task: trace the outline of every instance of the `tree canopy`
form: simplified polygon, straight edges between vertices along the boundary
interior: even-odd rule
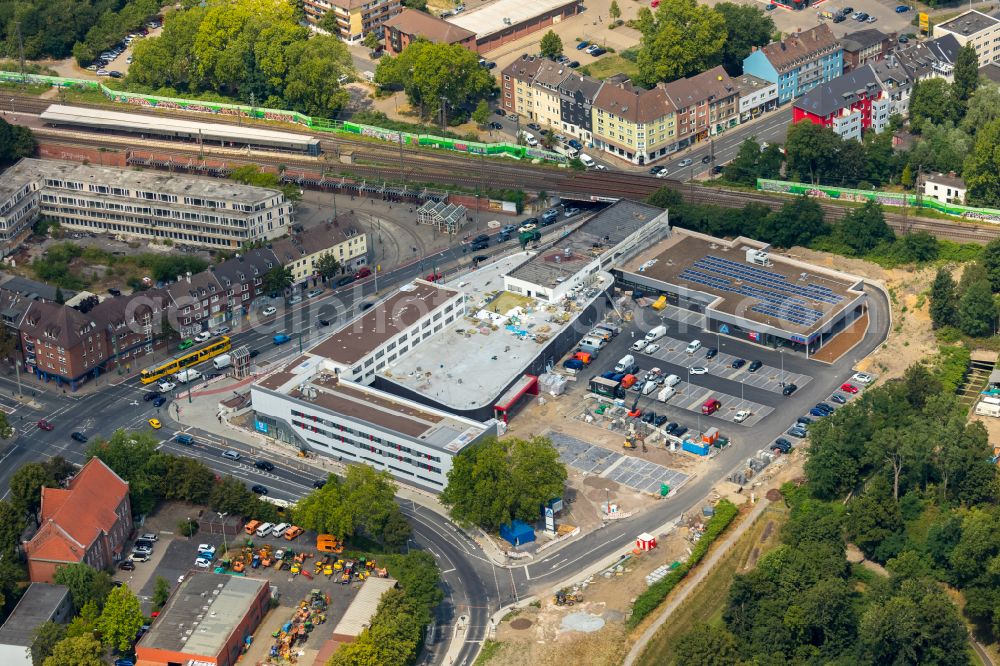
[[[73,637],[67,637],[55,645],[50,656],[45,659],[43,666],[104,666],[104,651],[100,642],[92,635],[82,635]]]
[[[996,119],[979,128],[971,151],[965,161],[963,174],[968,190],[967,198],[975,205],[1000,206],[1000,149],[1000,119]]]
[[[539,45],[540,53],[543,57],[554,58],[562,54],[563,50],[563,44],[561,38],[552,30],[548,30],[542,37]]]
[[[440,111],[443,99],[448,105],[449,117],[456,117],[455,111],[473,105],[493,91],[495,82],[489,71],[480,65],[476,54],[457,44],[433,44],[424,40],[417,40],[406,47],[398,56],[381,58],[375,73],[375,82],[382,86],[393,86],[402,88],[411,104],[420,111],[424,118],[433,117]]]
[[[565,465],[558,459],[558,453],[547,438],[535,437],[529,440],[510,438],[502,440],[491,438],[465,449],[456,456],[448,476],[448,484],[441,496],[441,501],[449,507],[453,518],[494,530],[514,519],[534,521],[539,518],[543,506],[547,501],[562,496],[567,475]]]
[[[0,118],[0,166],[17,161],[21,158],[33,156],[37,147],[33,134],[29,128],[19,125],[13,125]]]
[[[776,31],[775,23],[759,6],[739,4],[728,2],[722,2],[714,5],[714,10],[723,17],[727,36],[721,55],[721,63],[731,75],[738,75],[743,73],[743,60],[752,52],[753,48],[768,44]]]
[[[230,2],[195,6],[172,14],[159,37],[140,41],[134,48],[133,60],[126,82],[132,89],[171,95],[213,93],[259,106],[287,108],[322,117],[333,117],[349,99],[340,81],[354,72],[347,47],[335,37],[311,33],[296,20],[294,4],[283,0],[234,0]]]
[[[650,87],[661,81],[671,81],[705,71],[721,61],[727,38],[726,19],[723,15],[706,5],[699,4],[694,0],[662,0],[657,8],[652,11],[646,7],[640,9],[635,25],[642,35],[640,46],[636,62],[639,70],[638,82]]]
[[[131,648],[134,640],[144,622],[144,617],[141,610],[139,600],[127,585],[113,588],[107,598],[98,623],[98,627],[104,644],[121,652],[125,652]]]

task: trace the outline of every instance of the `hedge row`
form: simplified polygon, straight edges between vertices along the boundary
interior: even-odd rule
[[[736,517],[739,509],[732,503],[724,499],[719,501],[715,508],[715,515],[708,521],[704,534],[694,547],[688,559],[662,579],[658,581],[637,597],[626,625],[631,629],[635,627],[659,606],[668,595],[693,567],[698,564],[705,555],[711,545]]]
[[[942,384],[943,393],[955,393],[965,380],[971,359],[971,352],[963,346],[943,346],[939,348],[939,355],[937,363],[937,375]]]

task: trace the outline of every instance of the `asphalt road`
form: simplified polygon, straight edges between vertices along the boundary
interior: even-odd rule
[[[880,292],[870,290],[872,324],[865,340],[842,360],[830,368],[785,356],[786,370],[806,362],[814,380],[788,399],[766,395],[754,396],[784,402],[786,409],[771,416],[735,442],[732,449],[712,462],[668,500],[661,501],[634,517],[591,532],[555,552],[516,568],[494,567],[474,542],[448,520],[407,501],[402,505],[414,528],[413,545],[433,553],[440,564],[447,598],[438,610],[424,662],[440,664],[457,625],[467,626],[457,664],[471,664],[488,629],[488,617],[498,608],[573,577],[586,568],[627,548],[637,533],[653,531],[696,506],[705,497],[713,485],[746,458],[782,432],[797,415],[807,411],[809,405],[823,399],[850,375],[853,364],[883,341],[889,329],[888,304]],[[135,378],[116,384],[121,378],[114,373],[100,379],[100,390],[81,395],[62,394],[51,390],[37,394],[38,408],[18,407],[12,417],[19,435],[0,459],[0,487],[6,489],[11,475],[23,464],[60,454],[73,462],[82,462],[85,446],[69,439],[69,433],[78,429],[90,437],[111,435],[117,428],[148,429],[147,418],[157,415],[149,402],[142,401],[143,388]],[[301,332],[304,346],[317,334],[319,316],[347,319],[375,290],[374,279],[370,278],[290,308],[244,332],[233,333],[235,344],[260,350],[256,363],[276,362],[297,353],[298,339],[276,348],[270,338],[278,330]],[[231,462],[220,455],[227,448],[241,449],[240,445],[191,429],[198,443],[190,448],[167,440],[174,432],[166,428],[159,431],[165,451],[197,457],[214,469],[267,487],[274,498],[295,499],[310,491],[317,473],[292,459],[272,460],[277,466],[272,473],[255,469],[250,461]],[[402,283],[454,262],[468,262],[469,249],[464,245],[378,275],[381,288]],[[725,342],[722,350],[777,366],[776,352],[756,347],[739,353],[740,342]],[[670,321],[670,336],[688,340],[697,337],[712,345],[701,330],[683,330]],[[0,395],[17,389],[13,377],[0,377]],[[37,429],[33,423],[43,417],[57,426],[51,433]],[[631,336],[624,334],[615,339],[624,347],[631,343]],[[727,380],[706,376],[696,381],[709,383]],[[642,321],[639,326],[648,330],[652,324]],[[499,251],[493,247],[479,255]]]

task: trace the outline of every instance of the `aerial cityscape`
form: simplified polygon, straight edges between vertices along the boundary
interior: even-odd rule
[[[990,1],[778,0],[0,0],[0,666],[519,666],[1000,665],[1000,4]]]

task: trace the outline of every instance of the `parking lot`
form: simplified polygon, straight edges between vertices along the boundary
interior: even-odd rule
[[[677,489],[690,478],[687,474],[652,462],[610,451],[604,448],[590,444],[567,434],[552,431],[548,436],[559,453],[560,459],[566,464],[586,473],[602,477],[643,492],[658,494],[662,483],[673,489]]]

